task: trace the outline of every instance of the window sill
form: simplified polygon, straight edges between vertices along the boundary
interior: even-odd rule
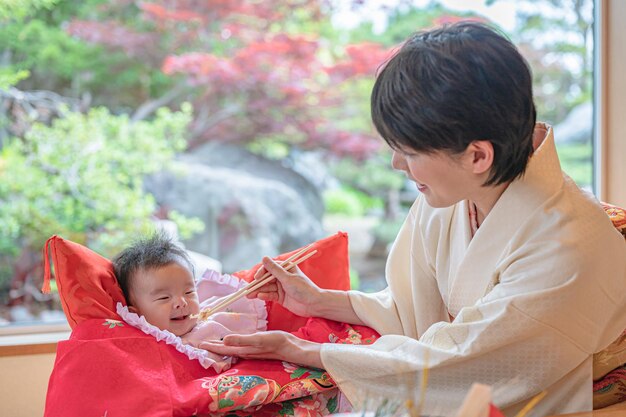
[[[13,356],[19,356],[41,354],[55,353],[58,342],[69,338],[70,334],[70,330],[67,324],[62,325],[42,326],[21,326],[13,328],[0,328],[0,357]]]

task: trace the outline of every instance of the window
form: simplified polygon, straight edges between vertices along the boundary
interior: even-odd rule
[[[252,2],[245,12],[185,1],[169,7],[151,3],[133,4],[123,1],[47,2],[24,0],[8,13],[1,13],[0,44],[3,52],[0,80],[0,325],[12,332],[16,326],[64,322],[58,298],[40,294],[42,275],[40,250],[46,238],[55,233],[84,244],[110,258],[130,239],[158,224],[178,235],[190,250],[220,261],[227,272],[250,266],[263,254],[275,255],[342,228],[352,235],[354,285],[371,292],[380,288],[386,251],[416,191],[389,169],[389,155],[375,135],[369,121],[368,96],[376,69],[395,45],[416,29],[465,18],[477,18],[499,25],[521,49],[534,71],[538,119],[553,123],[564,170],[582,186],[593,190],[593,1],[563,1],[555,6],[553,1],[398,1],[391,7],[389,2],[309,2],[293,10],[291,0],[268,6],[269,2]],[[605,122],[596,124],[612,135],[611,149],[625,149],[615,139],[621,131]],[[599,189],[625,200],[614,180],[600,184]],[[617,157],[604,147],[599,160],[618,167]],[[602,106],[619,108],[625,95],[614,94]],[[617,2],[599,1],[605,7],[619,7]],[[613,43],[609,51],[619,57],[619,46]],[[619,36],[617,22],[608,36]]]

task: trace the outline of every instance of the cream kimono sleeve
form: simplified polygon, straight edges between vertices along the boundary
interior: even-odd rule
[[[386,266],[385,276],[395,278],[387,281],[388,288],[376,293],[368,294],[357,291],[350,291],[349,295],[351,304],[356,313],[366,325],[374,329],[381,334],[401,334],[417,339],[421,333],[425,332],[430,324],[447,319],[448,315],[438,287],[433,268],[427,262],[425,250],[419,230],[416,224],[419,220],[417,214],[424,204],[423,199],[419,198],[413,205],[393,244]],[[416,310],[419,311],[420,320],[416,322]],[[429,323],[426,327],[423,323]],[[411,258],[411,262],[406,261]]]

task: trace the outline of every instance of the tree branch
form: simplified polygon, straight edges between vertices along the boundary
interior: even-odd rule
[[[162,96],[156,99],[145,102],[138,107],[131,117],[131,121],[134,122],[139,121],[144,119],[154,112],[159,108],[168,104],[184,93],[192,89],[185,83],[180,83]]]

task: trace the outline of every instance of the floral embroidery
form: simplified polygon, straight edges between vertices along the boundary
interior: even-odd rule
[[[348,336],[347,340],[348,340],[353,344],[357,345],[362,343],[361,338],[362,340],[361,334],[355,330],[349,327],[348,332]]]
[[[288,362],[282,361],[283,369],[284,369],[286,373],[291,374],[297,369],[299,368],[299,366]]]
[[[119,326],[119,327],[123,327],[123,323],[121,321],[112,319],[105,319],[105,321],[101,324],[104,326],[108,326],[110,330],[111,329],[112,329]]]
[[[301,367],[297,365],[287,362],[282,362],[285,372],[289,373],[291,379],[295,379],[304,376],[307,378],[319,379],[322,378],[325,373],[324,371],[316,368],[309,368]]]
[[[327,392],[313,395],[297,399],[268,404],[260,407],[251,407],[241,410],[236,410],[225,413],[209,413],[209,417],[281,417],[285,416],[304,417],[320,417],[329,415],[338,412],[347,411],[338,409],[338,394],[337,390]]]
[[[606,203],[602,203],[603,206],[606,213],[610,218],[615,228],[623,234],[626,239],[626,210],[622,208],[612,205]]]
[[[295,402],[294,405],[294,417],[318,417],[322,416],[327,413],[322,414],[326,407],[326,402],[324,396],[314,396],[310,397],[306,397]]]
[[[209,395],[217,401],[217,408],[214,401],[210,405],[210,411],[222,411],[239,410],[264,404],[273,398],[278,390],[277,384],[273,381],[257,376],[244,376],[230,375],[228,376],[222,376],[217,384],[207,383],[203,383],[203,387],[208,389]]]
[[[333,333],[328,334],[329,339],[330,343],[351,344],[355,345],[368,344],[372,344],[378,338],[374,336],[363,338],[361,333],[354,329],[349,326],[347,330],[348,334],[346,338],[341,338]]]

